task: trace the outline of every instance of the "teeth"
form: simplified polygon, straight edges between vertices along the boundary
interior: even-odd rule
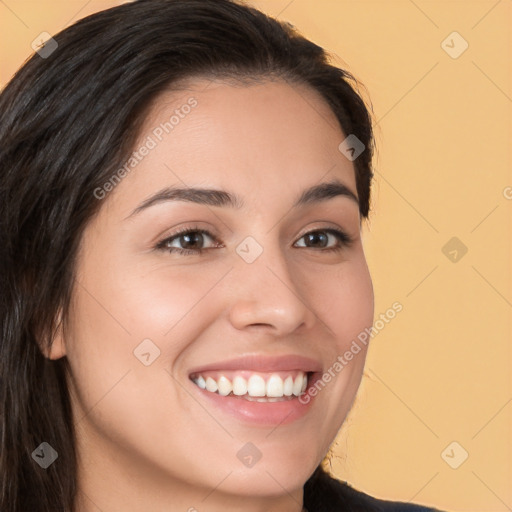
[[[293,385],[294,381],[292,376],[288,376],[285,380],[284,382],[283,389],[283,394],[286,396],[291,396],[293,393]],[[201,387],[200,383],[197,384]]]
[[[231,393],[232,389],[232,385],[230,381],[225,377],[221,376],[218,381],[218,393],[223,396],[225,396]]]
[[[300,394],[303,386],[303,380],[299,374],[295,379],[293,385],[293,394],[297,396]]]
[[[233,380],[233,394],[239,396],[241,396],[247,394],[247,382],[244,378],[239,376],[235,376]]]
[[[283,392],[283,388],[284,386],[283,381],[280,377],[276,375],[272,375],[267,382],[266,387],[266,395],[269,397],[282,397],[284,393]]]
[[[202,389],[204,389],[206,388],[206,384],[205,379],[201,376],[199,376],[195,381],[198,386]]]
[[[265,396],[266,392],[266,387],[264,379],[258,375],[253,375],[249,378],[248,385],[248,392],[249,396],[256,397],[261,397]]]
[[[292,375],[288,375],[284,380],[279,374],[270,374],[266,381],[261,375],[253,374],[247,379],[239,375],[235,375],[232,381],[224,375],[220,375],[217,379],[207,376],[197,375],[193,380],[201,389],[205,389],[210,392],[215,392],[222,396],[234,395],[237,396],[244,396],[248,399],[254,398],[254,401],[274,401],[266,398],[276,398],[289,397],[293,395],[298,396],[306,390],[307,386],[307,374],[303,372],[299,372],[294,379]]]
[[[210,391],[211,392],[215,392],[218,390],[218,386],[216,381],[210,377],[209,376],[206,380],[206,390]]]

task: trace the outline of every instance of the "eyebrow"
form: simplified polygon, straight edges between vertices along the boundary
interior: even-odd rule
[[[185,201],[205,205],[219,207],[228,207],[237,209],[241,209],[244,205],[243,199],[235,194],[224,190],[211,189],[205,188],[188,188],[166,187],[145,200],[136,208],[132,212],[125,220],[156,204],[171,201]],[[359,198],[346,185],[337,180],[334,180],[313,186],[303,191],[293,205],[293,208],[304,206],[323,201],[339,196],[346,197],[352,200],[359,206]]]

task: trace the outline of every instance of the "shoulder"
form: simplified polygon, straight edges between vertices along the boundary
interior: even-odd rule
[[[352,487],[348,483],[334,478],[320,468],[317,468],[315,472],[304,486],[304,504],[308,512],[396,512],[444,512],[438,509],[423,505],[400,501],[390,501],[377,498],[369,495]]]
[[[336,485],[343,487],[345,494],[353,500],[353,501],[362,505],[368,505],[374,508],[370,508],[367,510],[374,510],[380,512],[443,512],[441,510],[424,505],[401,501],[391,501],[377,498],[369,495],[352,487],[346,482],[336,480]]]

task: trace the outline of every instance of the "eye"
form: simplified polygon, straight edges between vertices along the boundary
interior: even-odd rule
[[[216,238],[207,230],[196,228],[185,228],[158,243],[156,249],[173,253],[177,253],[185,255],[192,254],[201,254],[208,249],[202,247],[206,238],[216,240]],[[176,243],[182,245],[182,247],[176,247]]]
[[[218,241],[215,236],[208,231],[203,229],[190,227],[183,229],[164,239],[155,246],[156,250],[161,250],[172,253],[177,253],[183,255],[201,255],[209,249],[223,247]],[[312,249],[318,249],[324,252],[333,251],[339,251],[353,243],[353,239],[349,235],[343,231],[336,229],[328,228],[330,229],[319,229],[308,232],[302,236],[299,240],[305,239],[308,245],[300,245],[298,246]],[[207,238],[216,242],[214,246],[205,248],[203,246]],[[328,247],[328,243],[333,240],[338,242],[336,245]]]
[[[318,248],[324,251],[339,251],[345,247],[349,246],[353,243],[353,239],[348,234],[341,230],[328,228],[330,229],[320,229],[311,231],[303,235],[299,240],[304,239],[313,244],[313,247],[306,245],[301,247],[314,248],[312,249]],[[337,245],[325,248],[329,241],[329,237],[333,237],[338,243]],[[314,247],[319,241],[320,243],[320,247]]]

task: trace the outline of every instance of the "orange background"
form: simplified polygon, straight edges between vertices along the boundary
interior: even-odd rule
[[[376,294],[375,319],[397,300],[403,305],[403,310],[372,339],[360,392],[331,452],[332,471],[358,489],[377,497],[427,504],[449,511],[504,511],[512,509],[512,451],[511,320],[512,316],[511,255],[512,212],[511,133],[512,94],[511,87],[511,1],[333,0],[253,0],[251,4],[276,17],[293,23],[303,34],[331,52],[339,65],[346,66],[368,89],[375,113],[378,153],[375,161],[376,177],[373,193],[373,215],[364,229],[365,248]],[[97,0],[7,0],[0,2],[0,86],[4,86],[18,67],[32,54],[31,43],[43,31],[53,35],[81,17],[125,2]],[[469,457],[460,465],[465,450]]]

